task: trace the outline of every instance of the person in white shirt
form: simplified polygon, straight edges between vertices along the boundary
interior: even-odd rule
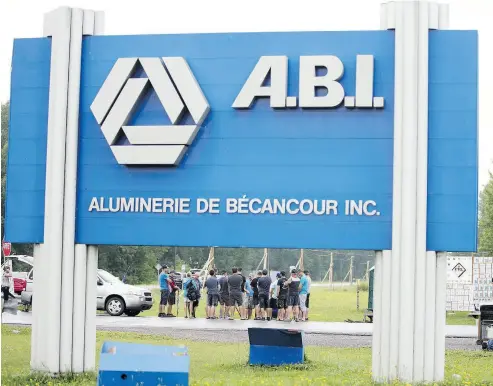
[[[276,278],[278,279],[271,283],[269,291],[269,298],[270,296],[269,304],[267,310],[267,320],[272,320],[273,309],[278,309],[277,300],[277,280],[281,277],[280,273],[277,273]]]
[[[3,295],[4,301],[7,301],[9,297],[10,285],[10,281],[12,277],[12,275],[10,271],[10,267],[7,265],[5,265],[3,270],[1,286],[1,290]]]

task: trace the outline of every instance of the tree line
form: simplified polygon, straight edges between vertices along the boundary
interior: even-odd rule
[[[179,271],[184,264],[186,270],[193,268],[202,268],[208,259],[210,247],[178,247],[168,246],[158,247],[136,246],[105,246],[99,246],[99,267],[121,277],[125,275],[129,283],[148,283],[156,281],[156,264],[167,265]],[[331,252],[334,260],[333,280],[340,281],[347,277],[352,256],[353,264],[353,278],[361,278],[366,274],[367,261],[371,267],[374,263],[374,251],[335,251],[306,249],[304,253],[304,268],[310,270],[314,280],[321,280],[329,270]],[[234,266],[243,268],[244,272],[252,272],[258,267],[264,253],[263,248],[215,248],[215,266],[220,270],[228,270]],[[489,182],[480,194],[479,209],[479,250],[493,255],[493,177],[490,173]],[[1,104],[1,231],[3,240],[6,172],[8,146],[9,102]],[[296,265],[300,255],[300,250],[288,249],[269,249],[269,268],[273,270],[288,270],[289,266]],[[21,254],[32,255],[33,249],[32,244],[14,244],[12,254]]]

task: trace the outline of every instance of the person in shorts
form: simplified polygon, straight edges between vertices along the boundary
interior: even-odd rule
[[[300,310],[299,320],[301,321],[305,321],[307,308],[306,305],[308,290],[308,279],[304,272],[300,272],[299,276],[300,278],[300,282],[299,286],[300,290],[299,292]]]
[[[277,299],[278,311],[277,320],[282,321],[285,319],[286,315],[287,304],[288,292],[288,288],[284,286],[284,285],[287,280],[285,271],[281,271],[279,279],[277,281]]]
[[[277,317],[278,310],[277,295],[277,282],[281,276],[279,272],[276,275],[276,280],[272,282],[271,283],[269,291],[269,304],[267,310],[267,316],[268,320],[272,320],[274,316]]]
[[[161,294],[160,301],[158,317],[163,317],[167,316],[166,313],[166,307],[168,303],[168,299],[170,292],[169,281],[168,268],[165,264],[161,269],[158,279]]]
[[[308,321],[309,307],[310,298],[311,282],[312,281],[311,276],[308,270],[306,270],[304,271],[306,278],[307,276],[308,284],[308,289],[306,303],[306,314],[305,321]]]
[[[262,272],[262,276],[258,280],[259,304],[260,311],[261,309],[262,320],[269,320],[267,313],[267,309],[269,304],[269,294],[271,282],[271,278],[268,276],[268,272],[265,268]]]
[[[182,284],[183,292],[184,304],[185,318],[187,318],[192,315],[191,314],[191,303],[189,298],[188,297],[188,285],[191,281],[192,280],[190,271],[188,272],[185,279]]]
[[[192,279],[192,283],[194,287],[194,291],[196,295],[194,302],[193,300],[192,309],[192,317],[195,318],[196,316],[196,310],[199,305],[200,299],[201,298],[202,282],[201,284],[199,273],[195,272],[197,273],[194,273]]]
[[[240,317],[242,320],[243,311],[242,313],[243,305],[243,293],[241,289],[242,287],[243,280],[242,276],[238,272],[238,270],[235,266],[232,270],[232,274],[228,278],[229,294],[230,300],[229,315],[228,319],[233,321],[234,317],[235,306],[239,308]]]
[[[219,292],[220,314],[220,318],[225,319],[228,317],[229,313],[229,293],[228,278],[227,271],[224,270],[222,273],[222,277],[219,280]]]
[[[216,308],[218,304],[219,300],[219,282],[217,278],[213,269],[209,270],[209,276],[206,281],[204,286],[207,290],[207,319],[217,319],[216,314]]]
[[[246,287],[246,277],[243,275],[241,266],[238,269],[238,274],[241,275],[243,281],[242,282],[242,287],[241,285],[243,303],[242,306],[242,311],[241,318],[242,320],[247,318],[247,314],[248,300],[247,292],[248,292],[245,287]]]
[[[292,269],[290,278],[284,283],[284,287],[287,287],[289,291],[288,298],[287,317],[286,321],[292,321],[290,320],[298,321],[299,307],[299,298],[300,280],[297,273],[297,269]]]
[[[175,282],[174,275],[174,271],[172,271],[169,276],[169,283],[170,293],[169,291],[168,301],[167,312],[166,316],[171,317],[175,317],[175,316],[172,311],[173,311],[173,307],[176,303],[176,297],[180,295],[178,295],[179,289]]]
[[[253,274],[249,274],[245,284],[245,288],[247,291],[247,300],[248,298],[247,305],[247,309],[245,310],[246,314],[246,319],[251,319],[252,315],[252,311],[254,307],[253,304],[253,290],[251,286],[251,282],[253,278]]]
[[[259,307],[258,290],[258,280],[262,275],[262,271],[258,271],[256,277],[252,279],[251,284],[251,285],[253,292],[252,302],[253,300],[253,306],[255,310],[255,320],[260,320],[261,316]]]

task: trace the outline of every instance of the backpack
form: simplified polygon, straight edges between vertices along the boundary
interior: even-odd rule
[[[186,287],[187,293],[187,298],[192,301],[195,301],[197,298],[197,290],[194,284],[193,285],[193,280],[191,280],[187,283]]]

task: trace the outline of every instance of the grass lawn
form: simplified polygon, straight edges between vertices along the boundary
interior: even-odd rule
[[[368,292],[364,292],[360,291],[359,298],[360,303],[359,312],[357,309],[357,301],[356,286],[346,287],[342,288],[335,286],[334,290],[324,287],[312,287],[310,298],[310,310],[309,319],[313,321],[338,322],[343,322],[347,319],[351,319],[357,321],[362,321],[364,312],[368,305]],[[467,317],[468,312],[455,312],[447,315],[447,324],[460,325],[475,325],[474,319]],[[155,289],[153,291],[154,305],[151,310],[145,311],[140,314],[142,316],[157,316],[157,307],[160,298],[160,294],[159,290]],[[201,302],[198,309],[198,317],[205,317],[205,303]],[[183,296],[180,297],[180,316],[184,315],[184,305]]]
[[[237,344],[211,343],[173,340],[163,336],[159,336],[113,332],[97,332],[97,347],[98,353],[104,340],[136,342],[146,344],[185,345],[189,348],[191,363],[190,381],[192,385],[328,385],[364,385],[371,384],[371,350],[367,348],[340,348],[306,347],[308,362],[301,366],[274,368],[251,367],[247,365],[248,357],[248,344]],[[95,385],[96,374],[89,374],[82,377],[70,377],[56,380],[29,374],[30,342],[30,328],[2,326],[2,385],[44,385],[49,383],[53,385]],[[464,385],[493,384],[493,374],[491,370],[493,355],[482,351],[448,351],[446,355],[446,384],[461,384],[453,381],[453,374],[460,374]]]

